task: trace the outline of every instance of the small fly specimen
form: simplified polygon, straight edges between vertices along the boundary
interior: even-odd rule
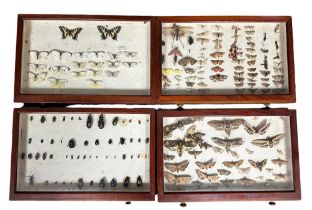
[[[193,27],[187,26],[182,26],[175,23],[173,23],[173,25],[169,27],[162,27],[162,32],[164,35],[168,35],[172,37],[173,41],[175,40],[180,42],[183,48],[184,48],[184,45],[181,39],[182,38],[193,33],[192,28],[193,30]]]
[[[187,175],[175,175],[168,172],[164,171],[164,177],[168,182],[169,184],[178,185],[184,185],[189,183],[192,179],[192,177],[191,176],[186,174]]]
[[[216,137],[213,137],[211,138],[213,142],[219,146],[224,147],[227,152],[229,152],[230,151],[232,147],[236,147],[240,146],[245,142],[241,140],[243,139],[242,138],[238,138],[228,139],[226,136],[224,139]]]
[[[251,165],[252,166],[257,169],[259,169],[259,171],[262,171],[263,167],[265,167],[267,163],[267,159],[263,159],[265,160],[259,161],[248,160],[248,161]]]
[[[185,170],[188,166],[189,165],[189,161],[188,160],[184,160],[184,161],[177,163],[164,163],[165,168],[172,172],[176,172],[178,173],[182,171],[186,171]]]
[[[213,167],[214,165],[215,167],[216,161],[213,161],[213,158],[209,159],[208,161],[204,162],[196,161],[195,163],[199,168],[203,170],[206,169],[206,170]]]
[[[256,139],[251,142],[253,145],[261,147],[268,148],[268,147],[271,148],[280,143],[281,139],[285,137],[285,135],[283,134],[277,134],[277,135],[270,137],[268,136],[267,138],[263,139]]]
[[[188,142],[181,140],[165,140],[164,142],[164,146],[170,150],[172,151],[176,151],[177,152],[179,157],[181,157],[183,152],[184,151],[188,151],[195,147],[196,145],[195,143],[190,141]]]
[[[224,130],[227,135],[230,136],[231,130],[235,130],[239,128],[240,125],[242,125],[244,120],[239,118],[235,119],[229,119],[217,120],[213,120],[208,122],[208,125],[213,127],[217,130],[219,131],[223,131]]]
[[[251,135],[258,134],[262,135],[266,133],[266,132],[270,126],[270,122],[269,124],[266,119],[262,120],[258,125],[254,126],[250,125],[248,122],[244,120],[243,123],[245,130]]]
[[[195,170],[199,179],[204,180],[202,179],[206,179],[210,182],[214,182],[218,180],[219,176],[217,173],[214,173],[208,174],[197,169]]]

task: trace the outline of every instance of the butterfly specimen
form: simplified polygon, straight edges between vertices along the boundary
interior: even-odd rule
[[[241,165],[243,165],[241,164],[245,161],[242,159],[241,159],[237,161],[223,161],[222,163],[224,166],[229,168],[238,167]]]
[[[53,77],[49,77],[47,78],[50,83],[52,87],[57,88],[64,88],[65,86],[68,82],[68,80],[64,79],[57,78]]]
[[[72,62],[75,69],[76,68],[81,69],[86,67],[87,63],[88,62],[80,62],[74,61]]]
[[[105,26],[98,25],[97,28],[100,33],[100,36],[102,40],[106,40],[109,37],[111,37],[112,40],[117,41],[118,36],[117,38],[119,32],[121,31],[122,27],[123,26],[116,26],[110,29],[109,29],[107,25]]]
[[[219,82],[217,81],[221,82],[227,79],[229,77],[226,75],[220,74],[217,74],[209,76],[209,79],[213,81],[214,82]]]
[[[50,53],[50,51],[46,51],[34,50],[30,50],[28,51],[30,56],[31,56],[35,55],[33,56],[38,60],[43,58],[46,59]]]
[[[176,47],[172,49],[168,54],[169,56],[173,55],[173,60],[174,66],[176,64],[178,57],[183,57],[183,55],[179,49],[177,48],[179,47]]]
[[[171,155],[165,154],[163,156],[165,161],[166,160],[172,160],[176,157],[173,155]]]
[[[232,184],[234,183],[234,179],[223,179],[225,180],[220,180],[220,182],[228,187]]]
[[[250,185],[258,183],[255,181],[255,180],[247,178],[248,177],[242,177],[244,178],[236,179],[236,183],[240,184],[241,185]]]
[[[188,166],[189,165],[189,161],[188,160],[184,160],[184,161],[177,163],[164,163],[164,167],[170,171],[172,172],[176,172],[178,173],[182,171],[186,171],[185,170]]]
[[[92,87],[96,88],[100,87],[103,83],[103,81],[102,80],[88,79],[87,81],[89,82],[89,86]]]
[[[250,125],[248,122],[244,120],[243,123],[245,130],[251,135],[258,134],[262,135],[266,133],[266,132],[270,126],[270,122],[269,124],[266,119],[262,120],[258,125],[254,126]]]
[[[203,151],[198,151],[192,150],[193,151],[188,151],[188,154],[195,156],[194,157],[195,160],[199,154],[200,155],[202,152]]]
[[[249,167],[242,168],[238,167],[236,168],[239,174],[246,174],[246,176],[249,172],[251,168]]]
[[[132,62],[126,61],[128,62],[122,62],[123,65],[129,68],[133,67],[139,64],[137,63],[139,62]]]
[[[267,159],[263,159],[265,160],[259,161],[248,160],[248,161],[251,165],[252,166],[257,169],[259,169],[259,171],[262,171],[263,167],[265,167],[266,163],[267,163]]]
[[[224,139],[216,137],[212,137],[211,140],[216,144],[219,146],[224,147],[227,152],[229,152],[232,147],[242,146],[241,145],[245,142],[241,140],[243,139],[241,138],[236,138],[228,139],[226,136]]]
[[[227,176],[231,174],[231,171],[224,169],[217,169],[217,170],[220,175],[224,175]],[[220,181],[221,181],[221,180],[220,179]]]
[[[173,26],[167,27],[162,27],[162,33],[165,35],[169,35],[171,36],[173,40],[179,41],[183,47],[184,48],[183,42],[182,42],[181,38],[185,37],[185,36],[193,33],[192,31],[193,27],[186,26],[182,26],[175,23],[171,25]]]
[[[88,62],[91,67],[94,68],[100,69],[104,67],[104,62],[88,61],[90,62]]]
[[[255,152],[251,150],[250,150],[246,148],[245,147],[245,151],[249,154],[253,154]]]
[[[85,76],[87,72],[88,71],[72,71],[71,73],[73,77],[77,78],[81,78]]]
[[[210,182],[213,182],[218,180],[219,176],[217,173],[214,173],[208,174],[199,170],[200,169],[197,169],[195,170],[199,179],[204,180],[202,179],[206,179]]]
[[[87,72],[89,76],[96,77],[102,76],[103,71],[101,70],[88,69]]]
[[[278,179],[285,180],[287,178],[287,174],[277,173],[279,174],[276,173],[271,174],[273,175],[275,179],[280,180]]]
[[[120,66],[121,62],[122,61],[107,61],[107,66],[113,68],[118,68]]]
[[[103,114],[100,114],[99,116],[98,123],[98,127],[101,129],[103,129],[105,125],[105,119]]]
[[[118,77],[118,76],[120,72],[121,71],[112,71],[106,70],[108,71],[105,71],[106,76],[109,77],[115,78]]]
[[[82,28],[81,27],[72,29],[70,29],[64,26],[59,26],[59,28],[62,34],[62,39],[67,39],[65,38],[70,37],[74,40],[77,40],[78,36],[78,35],[82,30]]]
[[[219,66],[215,66],[211,68],[211,70],[217,73],[218,72],[222,72],[225,70]]]
[[[31,71],[26,72],[28,73],[28,78],[30,81],[37,82],[39,83],[44,81],[46,78],[48,73],[47,72],[35,73]]]
[[[219,131],[223,131],[224,130],[227,135],[230,136],[231,130],[233,130],[238,129],[241,124],[242,126],[243,121],[245,120],[238,118],[236,119],[229,119],[217,120],[213,120],[208,122],[208,125],[215,128],[215,129]]]
[[[179,140],[165,140],[164,142],[164,146],[170,150],[175,151],[177,151],[179,157],[181,157],[183,152],[184,151],[188,151],[195,147],[196,145],[197,144],[191,141],[185,142],[187,141]]]
[[[213,167],[214,165],[215,167],[216,162],[212,160],[214,159],[212,158],[210,159],[209,160],[205,162],[201,162],[197,161],[195,163],[200,169],[205,170],[206,170]]]
[[[189,183],[192,179],[193,178],[189,175],[175,175],[168,172],[164,171],[164,177],[168,182],[169,184],[178,185],[184,185]]]
[[[283,160],[279,158],[277,159],[273,159],[270,161],[274,164],[278,165],[280,167],[283,165],[285,165],[289,162],[287,160]]]
[[[70,68],[67,66],[61,65],[57,65],[59,66],[52,66],[49,68],[49,72],[50,71],[58,73],[62,73],[70,71]]]
[[[187,56],[182,58],[178,61],[178,62],[179,65],[183,66],[187,66],[189,64],[194,65],[197,61],[197,60],[191,57]]]
[[[114,53],[110,52],[107,52],[107,53],[109,56],[111,60],[117,60],[121,54],[121,52]]]
[[[105,53],[105,51],[91,51],[89,52],[93,54],[97,57],[95,58],[99,58],[100,54],[101,56],[102,57],[103,57]]]
[[[138,52],[132,51],[123,51],[124,56],[133,58],[137,56]]]
[[[270,137],[268,136],[267,138],[263,139],[256,139],[251,142],[252,144],[256,146],[263,147],[267,148],[267,147],[271,148],[280,143],[281,139],[285,137],[285,135],[283,134],[277,134],[277,135]]]

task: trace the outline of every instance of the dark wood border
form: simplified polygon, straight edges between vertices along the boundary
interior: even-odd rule
[[[101,200],[114,201],[112,200],[121,201],[151,201],[155,200],[155,188],[156,172],[155,168],[156,162],[155,144],[156,138],[156,111],[152,109],[116,109],[94,108],[18,108],[14,109],[13,118],[12,144],[11,165],[10,194],[10,200]],[[76,113],[74,112],[85,113],[95,112],[112,113],[144,114],[150,114],[150,192],[16,192],[17,166],[19,126],[19,113],[39,113],[43,112],[69,112]]]
[[[158,70],[157,71],[158,74],[157,79],[157,98],[156,102],[160,104],[171,104],[169,103],[177,104],[192,103],[227,104],[242,103],[246,104],[257,103],[265,104],[276,103],[293,103],[296,101],[295,84],[295,74],[293,44],[292,21],[291,16],[167,16],[165,17],[159,17],[156,23],[157,29],[156,40],[158,44],[156,53]],[[277,21],[286,23],[287,45],[288,70],[289,80],[289,94],[266,94],[252,95],[254,94],[246,95],[198,95],[162,95],[161,74],[161,62],[159,58],[161,57],[161,23],[172,22],[203,22],[206,21],[215,21],[258,22],[275,22]]]
[[[296,112],[295,110],[281,109],[219,109],[204,110],[201,109],[197,110],[184,110],[180,111],[170,110],[162,110],[157,112],[157,162],[158,168],[157,172],[158,192],[158,201],[163,202],[180,202],[203,201],[237,201],[242,200],[246,201],[250,200],[265,201],[288,200],[301,200],[300,172],[299,169],[299,159],[298,146],[297,131]],[[248,116],[252,115],[261,116],[277,116],[281,115],[290,116],[291,135],[292,153],[293,174],[294,186],[294,191],[289,191],[247,192],[215,192],[173,193],[168,193],[164,192],[163,157],[163,117],[174,116],[172,117],[179,116],[177,117],[186,116],[201,116],[204,115],[217,115]]]
[[[154,80],[157,70],[157,66],[153,58],[154,53],[152,52],[158,47],[154,37],[155,29],[155,17],[147,16],[117,16],[109,15],[111,16],[99,15],[65,15],[47,14],[49,15],[41,14],[19,14],[17,24],[16,58],[15,63],[15,74],[14,97],[14,102],[35,103],[82,103],[86,104],[91,103],[119,103],[126,104],[155,104],[155,94],[156,88]],[[46,19],[57,20],[97,20],[130,21],[150,21],[150,25],[151,29],[150,34],[150,44],[151,42],[150,51],[150,95],[95,95],[63,94],[20,94],[21,82],[21,70],[23,38],[23,21],[29,19],[27,20],[37,19],[42,20]]]

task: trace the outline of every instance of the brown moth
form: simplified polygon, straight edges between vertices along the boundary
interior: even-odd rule
[[[280,143],[281,139],[285,137],[285,135],[283,134],[277,134],[277,135],[270,137],[268,137],[264,139],[256,139],[251,142],[253,145],[266,148],[269,147],[271,148]]]
[[[234,179],[223,179],[225,180],[220,180],[220,182],[228,187],[232,184],[234,183]]]
[[[165,140],[164,142],[164,146],[170,150],[175,151],[177,152],[179,157],[181,157],[183,152],[184,151],[188,151],[195,147],[196,145],[195,143],[190,141],[188,142],[186,142],[182,140]]]
[[[258,125],[254,126],[250,125],[248,122],[244,120],[243,123],[245,130],[251,135],[258,134],[262,135],[266,133],[266,132],[270,126],[270,122],[269,124],[266,119],[262,120]]]
[[[221,175],[226,175],[227,176],[231,174],[231,171],[224,169],[217,169],[218,173]],[[221,181],[221,180],[220,179],[220,181]]]
[[[209,160],[205,162],[201,162],[197,161],[195,163],[199,168],[203,170],[206,169],[212,168],[216,163],[215,160],[214,162],[212,157],[210,160],[209,158]]]
[[[241,160],[235,161],[223,161],[222,164],[227,167],[229,168],[238,167],[241,165],[243,165],[241,164],[245,161],[242,159]]]
[[[176,157],[173,155],[171,155],[165,154],[163,156],[165,161],[166,160],[172,160]]]
[[[175,175],[168,172],[164,171],[164,176],[166,180],[167,180],[169,184],[178,185],[184,185],[189,183],[192,179],[192,177],[191,176],[186,174],[187,175]]]
[[[256,183],[256,181],[252,179],[246,178],[248,177],[242,177],[244,178],[236,179],[236,183],[240,184],[241,185],[251,185]]]
[[[216,137],[212,137],[211,140],[216,144],[219,146],[224,147],[227,152],[229,152],[232,147],[237,147],[242,145],[244,141],[242,141],[242,138],[234,138],[230,139],[226,137],[224,139]]]
[[[263,159],[265,160],[259,161],[248,160],[252,167],[253,166],[255,168],[259,169],[259,171],[262,171],[263,167],[266,165],[267,161],[267,159]]]
[[[198,178],[202,180],[205,179],[206,179],[210,182],[217,181],[219,177],[217,173],[214,173],[208,174],[197,169],[194,171],[196,171]]]
[[[198,155],[199,155],[203,152],[202,151],[198,151],[192,150],[194,151],[188,151],[189,154],[194,156],[194,159],[196,159]]]
[[[164,163],[165,168],[172,172],[177,172],[177,173],[181,171],[185,171],[185,170],[188,166],[189,165],[189,161],[188,160],[184,160],[184,161],[177,163]]]
[[[236,168],[239,174],[246,174],[246,176],[249,172],[251,168],[250,167],[240,168],[238,167]]]
[[[273,175],[275,179],[279,180],[279,179],[283,180],[287,179],[287,174],[277,173],[279,174],[276,173],[271,174]]]
[[[188,125],[195,122],[196,121],[202,119],[198,117],[188,117],[190,118],[186,118],[179,120],[175,123],[167,125],[163,127],[163,132],[164,138],[167,138],[172,136],[172,132],[178,128],[181,129],[183,129],[185,125]]]
[[[280,167],[283,165],[285,165],[289,162],[287,160],[283,160],[279,158],[277,159],[273,159],[270,161],[274,164],[278,165]]]
[[[227,135],[230,136],[231,130],[234,130],[239,128],[242,124],[244,120],[239,118],[237,119],[229,119],[217,120],[213,120],[208,122],[208,125],[213,127],[217,130],[219,131],[223,131],[224,130]]]

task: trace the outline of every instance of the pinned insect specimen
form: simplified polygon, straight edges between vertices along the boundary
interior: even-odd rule
[[[217,169],[217,170],[220,175],[224,175],[227,176],[231,174],[231,171],[224,169]],[[220,181],[221,181],[221,180],[220,179]]]
[[[277,153],[281,155],[283,155],[283,152],[279,149],[277,149]]]
[[[200,87],[207,87],[208,85],[207,84],[203,82],[200,82],[196,84]]]
[[[176,163],[164,163],[164,167],[170,171],[172,172],[176,172],[178,173],[182,171],[186,171],[185,170],[188,166],[189,165],[189,161],[188,160],[184,160],[184,161]]]
[[[280,24],[276,24],[275,29],[274,27],[274,32],[277,33],[280,31]]]
[[[73,148],[76,146],[76,141],[73,137],[72,139],[70,139],[67,146],[72,149]]]
[[[245,161],[242,159],[241,159],[237,161],[223,161],[222,163],[224,166],[229,168],[238,167],[241,165],[243,165],[241,164]]]
[[[251,165],[252,166],[260,171],[262,171],[263,167],[265,167],[265,166],[267,163],[267,159],[263,159],[265,160],[259,161],[248,160],[248,161]]]
[[[63,55],[73,56],[72,55],[74,54],[68,51],[65,51],[57,49],[52,49],[51,51],[50,49],[50,54],[53,55],[55,54],[53,53],[57,53],[59,57],[59,60],[61,60]]]
[[[78,181],[78,183],[77,184],[79,189],[82,189],[83,185],[84,185],[83,178],[79,178]]]
[[[119,31],[120,32],[122,28],[122,26],[116,26],[110,29],[109,29],[107,25],[106,26],[98,25],[97,28],[100,33],[100,36],[102,40],[106,40],[109,37],[111,37],[112,40],[117,41],[118,35]]]
[[[169,35],[173,38],[172,39],[180,42],[183,48],[184,48],[184,45],[181,39],[181,38],[185,37],[185,36],[193,33],[192,29],[194,28],[192,27],[186,26],[182,26],[175,23],[172,26],[168,27],[162,27],[162,33],[165,35]]]
[[[199,144],[203,142],[203,141],[202,137],[206,135],[204,134],[206,133],[196,132],[196,126],[194,125],[190,127],[186,132],[186,134],[183,140],[186,141],[192,141],[196,143],[197,144]]]
[[[243,122],[244,127],[247,132],[251,135],[258,134],[262,135],[266,133],[266,132],[270,126],[270,122],[269,124],[266,119],[262,120],[258,125],[254,126],[250,125],[245,119]]]
[[[123,65],[129,68],[131,68],[139,64],[137,63],[139,62],[135,62],[131,61],[133,62],[127,61],[126,62],[122,62]]]
[[[211,68],[211,70],[217,73],[218,72],[222,72],[225,70],[219,66],[215,66]]]
[[[277,87],[281,87],[284,86],[284,80],[273,80],[273,84]]]
[[[217,147],[211,146],[213,147],[211,147],[214,152],[217,153],[218,153],[222,154],[224,151],[224,149]]]
[[[104,62],[89,61],[88,63],[89,63],[92,68],[95,68],[100,69],[104,67]]]
[[[200,149],[205,148],[205,149],[210,148],[213,146],[205,142],[202,142],[198,144],[200,148]]]
[[[111,68],[118,68],[120,66],[121,62],[121,61],[116,60],[118,61],[108,61],[110,60],[106,61],[107,62],[107,66]]]
[[[250,150],[247,148],[245,148],[245,151],[249,154],[254,154],[254,151]]]
[[[27,157],[30,161],[31,160],[33,156],[32,152],[31,154],[30,152]]]
[[[99,115],[98,123],[98,127],[101,129],[103,129],[105,125],[105,122],[104,115],[102,114]]]
[[[121,52],[114,53],[110,52],[107,52],[107,53],[109,56],[111,60],[115,60],[119,59],[119,57],[121,54]]]
[[[184,127],[185,126],[193,123],[202,118],[196,117],[190,117],[188,118],[184,118],[180,120],[179,120],[175,123],[167,125],[163,127],[163,132],[164,138],[167,138],[172,136],[172,132],[177,129],[183,129]]]
[[[275,80],[279,81],[284,80],[284,75],[272,75],[272,78]]]
[[[213,65],[222,65],[224,61],[225,60],[209,60],[211,61]]]
[[[46,69],[47,67],[47,65],[45,64],[29,63],[28,64],[29,70],[32,71],[42,71]]]
[[[197,144],[191,141],[187,142],[182,140],[165,140],[164,142],[164,146],[170,150],[175,151],[177,151],[179,157],[181,157],[183,152],[184,151],[188,151],[195,147],[196,145]]]
[[[213,167],[214,165],[215,167],[216,161],[213,161],[213,158],[209,159],[208,161],[204,162],[196,161],[195,163],[200,169],[204,170],[204,169],[206,170]]]
[[[123,185],[124,187],[128,187],[130,184],[130,177],[128,176],[126,176],[124,180]]]
[[[194,43],[194,40],[192,36],[188,36],[187,39],[188,44],[191,45]]]
[[[104,188],[105,186],[105,178],[103,178],[101,179],[99,184],[100,188]]]
[[[31,176],[27,176],[28,180],[28,184],[32,186],[34,186],[35,180],[35,179],[34,175],[29,175]]]
[[[173,155],[171,155],[165,154],[163,156],[165,161],[166,160],[172,160],[176,157]]]
[[[210,182],[213,182],[218,180],[219,176],[217,173],[214,173],[208,174],[199,170],[200,169],[197,169],[195,170],[199,179],[204,180],[202,179],[206,179]]]
[[[174,66],[176,64],[178,57],[183,57],[183,55],[179,49],[177,48],[179,47],[176,47],[172,49],[168,54],[169,56],[173,55],[173,60]]]
[[[193,151],[188,151],[188,154],[195,156],[194,157],[195,160],[199,154],[200,155],[202,152],[203,151],[198,151],[192,150]]]
[[[249,167],[242,168],[238,167],[236,168],[239,174],[246,174],[246,176],[249,172],[251,168]]]
[[[102,80],[88,79],[87,81],[89,82],[89,86],[92,87],[97,88],[102,87],[100,86],[104,83],[103,82]]]
[[[47,72],[35,73],[31,71],[26,72],[28,73],[28,79],[33,82],[40,83],[44,81],[45,81],[46,78],[48,73]]]
[[[266,76],[270,75],[270,71],[262,70],[260,70],[260,72],[264,77],[268,77]]]
[[[193,178],[189,175],[175,175],[168,172],[164,171],[164,176],[166,180],[167,180],[169,184],[178,185],[184,185],[189,183],[192,179]]]
[[[64,26],[59,26],[59,28],[62,34],[62,39],[66,39],[67,37],[71,37],[72,39],[77,41],[77,39],[79,34],[82,30],[82,28],[81,27],[72,29],[70,29]]]
[[[219,60],[219,58],[223,57],[224,53],[225,52],[221,52],[217,51],[210,54],[210,56],[214,58],[218,58]]]
[[[123,51],[123,53],[126,57],[130,57],[133,58],[137,56],[138,52],[132,51]]]
[[[278,165],[280,167],[283,165],[285,165],[289,162],[287,160],[283,160],[279,158],[277,159],[273,159],[270,161],[274,164]]]
[[[213,81],[214,82],[221,82],[227,79],[229,77],[226,75],[220,74],[217,74],[209,76],[209,79]]]
[[[276,173],[271,174],[273,175],[275,179],[280,180],[284,180],[288,178],[287,174],[277,173],[279,174]]]
[[[228,139],[226,136],[224,139],[216,137],[212,137],[211,140],[216,144],[222,147],[224,147],[227,152],[229,152],[232,147],[242,146],[241,145],[245,142],[241,140],[243,139],[241,138],[236,138]]]
[[[123,136],[122,138],[121,136],[119,144],[122,145],[126,144],[126,140]]]
[[[251,142],[253,145],[266,148],[268,147],[271,148],[277,145],[278,145],[282,138],[286,137],[285,136],[284,134],[277,134],[277,135],[270,137],[268,136],[267,138],[263,139],[256,139]]]
[[[34,50],[30,50],[28,51],[30,56],[31,56],[35,55],[33,56],[38,60],[44,58],[42,59],[46,59],[50,53],[50,51],[46,51]]]
[[[104,71],[100,70],[89,69],[85,72],[91,77],[98,77],[102,76],[102,72]]]
[[[187,81],[185,82],[187,87],[193,87],[195,83],[196,82],[191,82]]]
[[[106,70],[105,73],[108,78],[112,77],[113,78],[119,77],[118,76],[120,72],[121,71],[114,71]]]
[[[90,113],[87,118],[86,125],[86,127],[90,129],[93,125],[93,117]]]
[[[225,180],[220,180],[220,182],[228,187],[232,184],[234,183],[234,179],[223,179]]]
[[[46,121],[46,118],[43,114],[40,119],[40,122],[43,123]]]
[[[178,76],[178,75],[183,73],[183,70],[170,68],[166,68],[162,69],[162,74],[165,75],[173,75]]]
[[[143,187],[143,182],[141,176],[138,176],[137,179],[136,183],[137,187]]]
[[[208,125],[215,128],[215,129],[219,131],[223,131],[224,130],[227,135],[230,136],[231,130],[235,130],[239,128],[240,124],[241,126],[244,120],[240,118],[236,118],[238,119],[229,119],[217,120],[213,120],[208,122]]]
[[[244,178],[236,179],[236,183],[240,184],[241,185],[250,185],[258,183],[255,181],[255,180],[247,178],[248,177],[242,177]]]
[[[112,179],[110,185],[111,183],[111,187],[116,187],[117,185],[117,180],[114,178]]]
[[[68,80],[64,79],[57,78],[53,77],[49,77],[47,78],[50,83],[52,87],[57,88],[64,88],[65,86],[68,82]]]
[[[191,57],[187,56],[182,58],[178,61],[178,62],[179,65],[183,66],[187,66],[189,64],[194,65],[197,61],[197,60]]]

